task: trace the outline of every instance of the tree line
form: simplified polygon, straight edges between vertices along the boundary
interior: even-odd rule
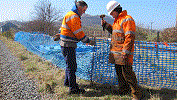
[[[135,40],[137,41],[141,41],[156,42],[177,42],[177,29],[176,27],[168,28],[161,30],[162,31],[156,30],[152,30],[140,27],[137,26],[136,29],[135,36]],[[95,37],[93,36],[100,37],[106,37],[110,38],[111,35],[106,31],[103,31],[101,27],[100,29],[99,25],[98,27],[83,27],[84,31],[86,34],[87,35],[91,37]]]
[[[50,1],[51,0],[40,0],[35,7],[35,20],[29,22],[24,25],[24,30],[27,31],[37,31],[45,33],[43,34],[47,34],[51,36],[52,36],[58,33],[59,31],[60,26],[58,25],[57,27],[57,22],[60,18],[61,19],[62,12],[58,9],[56,9]],[[168,28],[161,31],[153,30],[148,29],[139,27],[137,25],[136,29],[136,33],[135,34],[136,38],[134,38],[138,41],[150,41],[154,42],[158,41],[165,42],[177,42],[177,28]],[[97,26],[92,27],[90,26],[84,26],[83,29],[86,35],[87,35],[90,37],[95,37],[93,36],[100,37],[110,37],[109,33],[107,31],[103,31],[102,28],[103,27]],[[159,32],[159,35],[156,33]]]
[[[22,32],[23,31],[30,32],[38,32],[46,34],[52,36],[58,33],[59,33],[60,24],[59,26],[58,23],[61,18],[63,13],[60,10],[55,8],[54,5],[49,1],[51,0],[39,0],[37,4],[35,5],[34,14],[32,21],[25,22],[21,27]],[[154,42],[158,41],[163,42],[177,42],[177,28],[175,27],[165,29],[161,31],[153,30],[148,29],[137,26],[135,35],[136,37],[135,39],[138,41],[150,41]],[[105,37],[110,38],[111,35],[106,31],[103,31],[102,27],[99,25],[97,26],[83,26],[83,30],[87,36],[92,37]],[[9,34],[11,32],[5,32]],[[159,35],[157,34],[159,31]],[[4,32],[3,34],[5,34]]]

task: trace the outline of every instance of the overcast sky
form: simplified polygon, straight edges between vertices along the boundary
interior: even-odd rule
[[[152,24],[153,29],[159,29],[171,27],[175,26],[176,21],[176,17],[177,1],[175,0],[145,0],[147,1],[139,0],[117,0],[121,5],[123,8],[123,10],[127,10],[128,14],[132,16],[135,20],[137,26],[138,25],[144,27],[148,27],[150,28]],[[28,21],[32,19],[32,15],[34,11],[34,5],[39,1],[37,0],[0,0],[0,22],[9,20]],[[111,0],[83,0],[86,1],[89,7],[88,8],[86,12],[86,14],[95,15],[105,14],[108,15],[108,13],[106,9],[106,4]],[[61,10],[64,13],[62,14],[63,16],[70,10],[74,4],[74,0],[51,0],[51,1],[56,8]]]

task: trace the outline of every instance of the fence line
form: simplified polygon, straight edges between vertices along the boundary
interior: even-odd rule
[[[133,69],[135,72],[137,76],[138,82],[140,85],[144,85],[154,87],[164,88],[177,89],[176,85],[177,81],[176,74],[177,76],[177,55],[176,57],[177,49],[177,43],[148,42],[140,41],[135,41],[134,60]],[[106,38],[102,38],[100,39],[96,39],[96,44],[93,48],[93,46],[88,46],[80,42],[78,44],[78,48],[76,49],[76,53],[78,69],[76,73],[77,76],[83,79],[90,80],[101,83],[108,83],[113,85],[117,85],[118,84],[117,77],[115,72],[114,65],[108,63],[109,48],[110,40]],[[54,64],[61,68],[65,69],[65,63],[61,50],[59,43],[54,41],[53,40],[50,36],[45,35],[41,34],[33,34],[22,32],[18,32],[15,37],[15,41],[17,41],[24,45],[28,50],[50,61]]]

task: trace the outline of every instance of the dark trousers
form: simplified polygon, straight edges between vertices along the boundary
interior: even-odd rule
[[[131,88],[132,94],[138,96],[136,97],[140,97],[142,94],[141,95],[142,90],[141,88],[137,83],[136,75],[135,74],[133,70],[132,66],[120,65],[115,64],[116,73],[118,77],[118,82],[119,86],[122,90],[126,89],[125,90],[128,88]]]
[[[64,84],[65,86],[69,86],[70,91],[71,90],[74,89],[78,89],[76,82],[76,76],[75,74],[77,69],[76,56],[76,52],[75,48],[71,47],[61,47],[62,53],[64,57],[66,64],[65,77]]]

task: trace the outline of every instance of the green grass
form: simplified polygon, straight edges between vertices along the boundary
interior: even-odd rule
[[[123,96],[121,96],[113,92],[118,90],[118,87],[116,86],[112,86],[105,84],[100,84],[96,83],[90,84],[90,81],[79,79],[77,81],[78,84],[80,84],[80,87],[85,89],[87,91],[86,94],[74,95],[68,95],[68,87],[65,87],[63,86],[64,82],[64,70],[60,69],[57,69],[56,66],[52,65],[51,62],[44,60],[40,57],[36,55],[31,52],[27,51],[25,47],[22,45],[18,43],[13,41],[12,39],[8,39],[4,37],[0,36],[0,40],[1,40],[5,43],[12,54],[17,57],[20,62],[21,60],[22,67],[29,78],[34,78],[37,80],[38,88],[39,88],[38,91],[39,92],[42,94],[47,94],[45,93],[51,94],[53,95],[52,99],[56,99],[77,100],[131,100],[131,96],[130,94]],[[144,85],[144,87],[149,89],[152,94],[152,99],[150,100],[157,100],[165,95],[166,91],[164,92],[159,89],[154,89],[151,87],[145,87]],[[171,96],[168,98],[177,98],[173,95],[168,95]],[[174,93],[174,90],[169,90],[170,92],[173,91],[171,94],[175,94]]]
[[[26,70],[25,71],[26,73],[31,72],[37,71],[38,69],[34,66],[36,65],[32,66],[28,66]]]
[[[21,61],[28,59],[26,56],[22,55],[21,55],[20,59],[21,57]]]

